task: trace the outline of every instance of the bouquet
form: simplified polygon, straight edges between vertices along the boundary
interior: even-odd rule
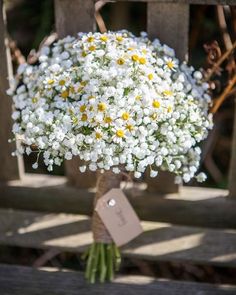
[[[87,168],[92,171],[99,170],[96,198],[95,202],[110,189],[120,185],[122,170],[132,172],[135,178],[140,178],[147,168],[151,177],[157,177],[159,169],[176,173],[176,182],[187,182],[195,176],[199,182],[205,179],[204,173],[197,174],[201,151],[198,143],[206,137],[212,125],[212,118],[208,111],[211,99],[208,93],[208,84],[204,82],[200,71],[196,71],[185,63],[181,64],[175,56],[174,50],[165,45],[161,45],[158,39],[150,41],[144,32],[138,37],[127,31],[102,33],[79,33],[77,38],[68,36],[54,44],[51,48],[43,47],[40,52],[38,63],[34,65],[22,64],[18,69],[13,88],[9,92],[13,98],[15,110],[12,115],[14,120],[13,133],[24,143],[17,149],[16,154],[31,154],[32,146],[37,147],[37,158],[32,168],[37,168],[40,153],[49,171],[52,171],[54,165],[60,165],[65,159],[69,160],[78,155],[85,164],[79,167],[80,172],[85,172]],[[101,282],[113,278],[113,268],[118,266],[120,259],[119,251],[96,212],[94,212],[93,221],[94,243],[89,250],[86,277],[93,283],[98,274]]]

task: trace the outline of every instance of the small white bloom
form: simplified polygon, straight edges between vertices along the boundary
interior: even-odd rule
[[[200,173],[196,176],[197,181],[200,182],[204,182],[205,181],[207,177],[205,173],[202,172]]]
[[[86,170],[86,166],[84,165],[82,166],[80,166],[79,169],[81,173],[84,173]]]
[[[33,169],[37,169],[38,167],[38,163],[36,161],[32,166]]]

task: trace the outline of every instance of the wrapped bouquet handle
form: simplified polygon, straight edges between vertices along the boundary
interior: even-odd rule
[[[84,257],[87,259],[86,274],[85,273],[86,278],[90,283],[94,283],[98,276],[100,282],[104,282],[106,280],[111,281],[114,276],[114,271],[119,269],[121,258],[119,250],[101,219],[96,211],[93,210],[92,223],[92,230],[94,242],[90,247],[87,257]],[[97,175],[96,193],[94,203],[94,209],[96,205],[98,200],[109,191],[114,188],[120,188],[121,178],[122,178],[121,174],[117,175],[110,170],[103,173],[98,172]]]

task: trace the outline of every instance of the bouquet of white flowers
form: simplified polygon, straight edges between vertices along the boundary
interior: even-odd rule
[[[13,132],[23,143],[16,152],[30,154],[32,144],[38,148],[38,155],[42,154],[49,171],[53,170],[53,165],[60,165],[65,159],[69,160],[78,155],[86,164],[78,168],[83,172],[87,169],[101,171],[100,177],[103,181],[102,189],[98,189],[97,199],[112,187],[119,185],[121,167],[134,173],[134,177],[139,178],[148,167],[152,178],[158,175],[158,170],[164,170],[176,173],[176,182],[187,182],[196,175],[199,165],[201,149],[196,145],[205,138],[212,125],[212,119],[208,112],[209,104],[211,100],[208,94],[208,84],[203,82],[202,74],[185,63],[180,64],[172,49],[155,39],[152,43],[143,32],[139,38],[127,31],[103,33],[79,33],[78,38],[68,37],[58,41],[52,48],[46,47],[41,49],[38,65],[23,64],[19,67],[14,87],[11,92],[15,106]],[[97,240],[89,259],[87,275],[90,281],[95,281],[97,268],[90,258],[96,253],[99,257],[104,251],[102,240]],[[119,259],[117,247],[109,248],[112,242],[109,238],[107,242],[111,260],[113,255]],[[113,276],[112,270],[101,268],[101,281]],[[201,173],[196,176],[199,181],[204,180],[205,175]],[[32,166],[37,169],[37,160]]]

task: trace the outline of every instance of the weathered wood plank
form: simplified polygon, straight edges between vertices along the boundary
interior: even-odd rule
[[[105,284],[98,284],[92,285],[86,283],[82,273],[67,271],[62,271],[56,268],[36,269],[28,267],[7,265],[0,265],[0,277],[1,295],[21,295],[24,289],[24,295],[37,295],[41,294],[60,295],[112,295],[124,294],[129,295],[154,295],[152,294],[167,295],[200,294],[209,295],[234,295],[236,291],[236,286],[201,284],[203,283],[182,282],[163,280],[159,280],[148,277],[140,276],[121,276],[116,278],[113,283]]]
[[[229,175],[229,197],[233,199],[234,200],[236,200],[236,98],[235,101],[235,108],[234,117],[233,136],[231,153],[231,157]]]
[[[210,5],[236,5],[236,4],[235,0],[125,0],[128,2],[147,2],[164,3],[178,3],[193,4]],[[117,1],[125,1],[123,0],[114,0]]]
[[[189,22],[189,5],[181,3],[167,3],[163,3],[151,2],[147,4],[147,30],[150,38],[158,37],[162,43],[164,43],[175,49],[177,57],[181,60],[185,59],[188,53],[188,44]]]
[[[76,36],[78,32],[87,32],[95,30],[94,7],[94,0],[88,0],[85,1],[81,0],[55,0],[55,14],[56,30],[60,38],[62,38],[68,35]]]
[[[8,46],[8,42],[6,32],[6,17],[3,2],[3,0],[0,0],[0,127],[0,161],[1,165],[0,174],[0,181],[6,181],[14,179],[19,179],[23,171],[23,164],[21,158],[12,157],[11,153],[15,150],[15,144],[8,144],[8,139],[12,138],[12,134],[11,130],[12,126],[12,121],[11,117],[12,109],[12,102],[10,98],[6,93],[6,92],[9,87],[9,79],[12,79],[13,76],[10,53]]]
[[[78,32],[89,32],[95,30],[95,20],[94,15],[95,9],[94,0],[88,0],[84,1],[82,0],[55,0],[55,10],[56,30],[60,38],[64,37],[68,35],[76,36]],[[82,174],[79,171],[79,166],[81,165],[81,161],[78,157],[74,157],[71,161],[66,161],[65,164],[66,173],[68,180],[69,184],[82,188],[86,188],[95,187],[96,177],[95,173],[89,172]]]
[[[188,49],[188,38],[189,16],[189,4],[169,3],[164,2],[166,3],[148,2],[147,7],[147,31],[150,38],[152,39],[156,37],[159,38],[162,43],[166,44],[175,49],[177,57],[183,60],[187,57]],[[174,175],[170,173],[160,171],[160,174],[158,178],[150,178],[147,172],[145,176],[148,186],[148,191],[152,192],[167,193],[174,193],[178,192],[179,186],[174,183]]]
[[[82,189],[90,188],[94,188],[96,185],[96,173],[89,170],[88,170],[84,173],[79,172],[79,167],[82,166],[82,162],[79,157],[75,157],[71,160],[65,162],[66,174],[68,180],[68,184],[75,187]]]
[[[94,12],[94,2],[91,0],[85,2],[80,0],[79,1],[63,0],[55,0],[55,9],[56,29],[58,33],[59,37],[64,37],[67,35],[71,35],[76,36],[79,31],[86,32],[93,31],[95,27]],[[95,185],[94,174],[92,178],[92,173],[80,174],[78,169],[81,163],[80,158],[74,158],[70,161],[65,161],[66,175],[67,175],[69,184],[82,188],[92,187]]]
[[[175,175],[172,173],[165,171],[159,171],[158,177],[153,178],[151,177],[150,176],[148,171],[147,173],[146,171],[144,180],[147,184],[147,191],[151,193],[161,194],[178,193],[180,188],[180,186],[175,183]]]
[[[138,186],[127,188],[125,192],[136,211],[143,220],[150,220],[205,227],[228,228],[236,228],[236,220],[235,216],[236,208],[236,203],[232,200],[226,197],[229,191],[225,190],[207,188],[185,187],[181,188],[179,194],[170,194],[163,195],[155,193],[148,193],[145,189],[145,183]],[[22,181],[13,181],[9,182],[8,186],[0,186],[0,207],[51,212],[61,212],[87,214],[91,215],[94,194],[94,190],[79,190],[72,187],[66,186],[66,178],[46,175],[26,174]]]
[[[197,227],[175,226],[167,223],[149,222],[142,222],[144,233],[134,240],[122,248],[123,255],[127,257],[133,257],[155,261],[173,261],[188,262],[198,264],[207,264],[236,267],[236,230],[221,230],[205,229]],[[62,251],[79,252],[83,252],[92,241],[92,235],[90,231],[90,219],[82,215],[38,213],[23,211],[4,210],[0,209],[0,244],[5,245],[10,245],[33,248],[47,249],[54,248]]]

